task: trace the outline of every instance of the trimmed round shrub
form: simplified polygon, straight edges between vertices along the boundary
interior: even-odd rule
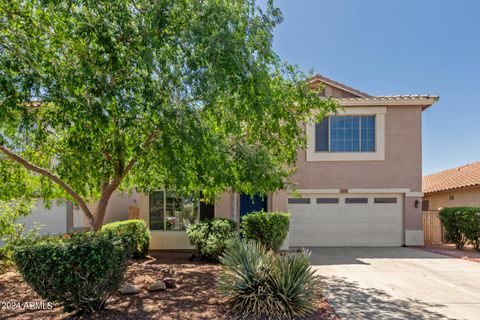
[[[117,291],[123,280],[129,258],[131,254],[131,243],[129,239],[108,237],[99,233],[95,234],[88,232],[76,234],[66,234],[62,236],[50,236],[38,239],[18,242],[14,247],[13,258],[18,270],[29,285],[45,300],[62,305],[67,312],[76,311],[82,314],[92,313],[103,308],[108,298]]]
[[[250,213],[242,217],[241,228],[243,236],[248,240],[255,240],[261,242],[268,250],[278,251],[286,238],[288,233],[289,227],[290,214],[283,212],[268,212],[260,211]]]
[[[136,259],[141,258],[145,258],[148,253],[150,242],[151,236],[150,231],[147,226],[144,220],[139,219],[137,220],[131,220],[119,221],[106,224],[102,227],[101,232],[109,236],[120,237],[126,237],[131,239],[133,247],[132,254],[132,258]]]
[[[255,241],[248,241],[235,239],[220,259],[223,269],[219,278],[219,290],[232,310],[242,318],[248,319],[252,318],[259,319],[289,319],[306,317],[316,310],[317,291],[321,283],[309,263],[309,252],[305,251],[288,255],[280,256],[275,254],[260,243]]]
[[[237,235],[234,221],[221,218],[216,218],[214,219],[208,220],[193,224],[187,227],[186,232],[192,245],[195,246],[200,255],[205,259],[211,261],[218,261],[219,256],[223,253],[232,240]]]

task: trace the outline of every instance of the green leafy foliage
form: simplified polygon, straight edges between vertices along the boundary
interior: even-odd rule
[[[318,99],[319,90],[311,90],[307,75],[281,60],[272,48],[273,30],[282,20],[281,12],[269,1],[262,6],[254,1],[128,0],[68,1],[20,0],[16,1],[0,1],[0,173],[0,198],[13,199],[17,194],[38,195],[48,200],[59,197],[79,202],[75,195],[86,203],[101,200],[105,204],[115,189],[146,191],[164,188],[186,193],[199,192],[212,199],[229,188],[250,194],[265,193],[287,186],[295,164],[298,148],[306,146],[305,132],[299,123],[314,121],[335,110],[337,103],[332,99]],[[107,205],[101,205],[90,217],[86,205],[82,209],[96,227],[101,226]],[[35,166],[45,169],[52,174],[33,174],[20,159],[14,160],[8,150]],[[71,188],[71,192],[58,181],[52,182],[54,176]]]
[[[246,239],[250,239],[258,241],[264,245],[269,250],[278,251],[286,238],[289,230],[289,226],[290,214],[282,212],[265,212],[261,211],[259,212],[252,212],[242,217],[241,227],[242,233]]]
[[[21,233],[23,229],[21,224],[18,223],[18,219],[29,214],[34,207],[31,201],[18,199],[18,200],[6,202],[7,201],[0,201],[0,239],[5,241],[9,241],[15,239],[19,233]]]
[[[139,219],[137,220],[133,220],[119,221],[106,224],[102,227],[101,232],[109,236],[118,237],[125,237],[130,239],[132,243],[133,248],[132,253],[132,258],[138,259],[139,258],[145,258],[148,253],[150,242],[151,235],[149,230],[144,220]]]
[[[283,256],[276,255],[271,251],[267,250],[261,243],[254,241],[247,241],[236,239],[220,259],[223,269],[219,279],[219,290],[225,296],[227,304],[242,317],[248,319],[289,319],[305,317],[312,313],[315,309],[316,294],[319,287],[319,279],[311,268],[309,262],[309,253],[305,251]]]
[[[29,214],[33,208],[32,202],[27,200],[18,199],[18,200],[8,202],[0,201],[0,241],[4,242],[4,245],[0,249],[0,274],[4,272],[9,267],[13,265],[12,256],[12,243],[21,238],[23,231],[23,225],[17,221],[18,219]]]
[[[231,242],[237,235],[234,222],[230,220],[221,218],[216,218],[210,220],[202,221],[188,226],[186,232],[192,245],[195,246],[200,255],[207,260],[213,261],[217,261],[219,257],[225,250]]]
[[[439,215],[440,219],[442,222],[446,232],[446,239],[456,244],[457,249],[462,249],[467,241],[471,242],[477,249],[479,243],[480,227],[480,218],[478,215],[480,211],[480,208],[468,207],[453,207],[449,208],[444,208],[440,210]]]
[[[456,244],[457,249],[462,249],[467,241],[471,244],[479,251],[480,245],[480,208],[474,207],[452,207],[450,208],[444,208],[440,210],[439,215],[446,231],[446,239],[453,242]]]
[[[463,217],[462,224],[461,228],[463,233],[470,244],[473,245],[476,250],[480,250],[480,208],[471,207],[467,208],[462,208],[463,213]]]
[[[13,257],[17,268],[27,283],[45,300],[62,305],[67,312],[76,311],[86,314],[102,309],[107,300],[119,287],[122,281],[131,252],[131,244],[129,239],[116,238],[108,237],[99,233],[81,233],[79,234],[67,234],[59,236],[50,236],[32,240],[19,241],[14,247]]]

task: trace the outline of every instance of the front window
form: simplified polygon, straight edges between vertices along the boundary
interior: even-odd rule
[[[376,152],[375,129],[375,115],[369,116],[332,116],[326,117],[319,123],[315,127],[315,151],[320,152]]]
[[[188,196],[180,195],[174,192],[168,191],[155,191],[150,193],[149,207],[150,225],[150,230],[164,230],[168,231],[185,230],[188,225],[198,222],[199,218],[199,198],[196,196]]]

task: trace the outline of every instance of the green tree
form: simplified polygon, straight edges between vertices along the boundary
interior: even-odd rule
[[[316,120],[336,108],[334,100],[318,98],[318,91],[310,90],[307,76],[294,67],[282,61],[272,49],[273,28],[282,20],[281,12],[270,2],[262,8],[255,1],[189,0],[73,0],[65,1],[43,0],[1,1],[0,9],[0,197],[11,198],[16,195],[35,194],[47,199],[63,196],[77,203],[90,221],[93,229],[98,230],[102,225],[108,201],[115,189],[147,191],[164,187],[183,192],[202,192],[210,199],[229,188],[251,194],[267,192],[285,187],[295,164],[297,148],[305,146],[306,140],[300,123]],[[98,200],[95,213],[86,205]]]
[[[29,214],[33,208],[33,204],[32,201],[19,199],[14,201],[8,202],[0,201],[0,239],[5,241],[10,242],[18,238],[23,230],[23,225],[17,221],[20,219],[20,218]]]

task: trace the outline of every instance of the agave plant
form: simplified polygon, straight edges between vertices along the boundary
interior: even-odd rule
[[[270,251],[266,250],[264,246],[254,241],[245,241],[237,238],[220,259],[224,268],[219,280],[219,289],[226,298],[230,308],[244,318],[279,319],[291,319],[297,317],[304,317],[312,313],[315,309],[316,294],[319,287],[319,280],[309,265],[309,255],[307,251],[284,256],[279,256]]]

